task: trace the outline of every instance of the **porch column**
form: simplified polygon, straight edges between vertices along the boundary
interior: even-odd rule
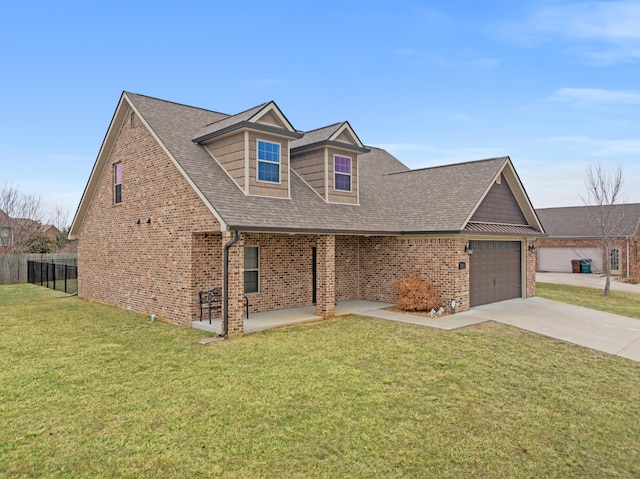
[[[228,268],[228,338],[239,337],[243,335],[244,323],[244,237],[241,236],[240,240],[230,247],[228,253],[229,257]],[[235,232],[230,231],[226,231],[222,233],[222,249],[235,236]],[[223,297],[223,319],[224,317],[224,299]]]
[[[335,235],[323,235],[318,237],[317,244],[317,285],[316,314],[326,319],[334,316],[335,312]]]

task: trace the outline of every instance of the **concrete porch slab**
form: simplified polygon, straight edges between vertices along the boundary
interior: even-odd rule
[[[244,326],[244,333],[250,333],[290,325],[321,320],[321,316],[316,315],[315,305],[309,306],[258,313],[251,314],[249,319],[245,319]],[[357,313],[362,315],[366,311],[373,311],[390,306],[391,304],[357,300],[337,303],[335,309],[335,315],[340,316]],[[222,319],[213,317],[211,326],[207,318],[202,321],[197,320],[192,322],[192,327],[219,335],[222,330]]]

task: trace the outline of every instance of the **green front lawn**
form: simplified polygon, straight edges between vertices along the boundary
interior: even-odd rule
[[[543,298],[554,300],[629,317],[640,319],[640,295],[633,293],[614,291],[610,291],[609,295],[605,297],[602,289],[589,288],[547,283],[536,283],[536,295]]]
[[[148,317],[75,298],[58,299],[61,293],[30,285],[0,286],[0,477],[263,478],[297,477],[452,478],[529,478],[552,477],[601,478],[640,477],[640,364],[492,323],[451,332],[357,316],[248,335],[240,339],[200,345],[204,332],[162,323],[152,324]]]

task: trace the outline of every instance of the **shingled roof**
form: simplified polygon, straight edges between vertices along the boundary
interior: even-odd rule
[[[506,157],[412,171],[384,149],[368,147],[359,156],[359,205],[328,203],[292,170],[290,177],[290,198],[275,198],[245,195],[224,170],[194,138],[215,130],[221,125],[225,128],[233,126],[233,116],[125,92],[110,128],[114,128],[122,105],[130,105],[157,139],[182,173],[224,227],[246,231],[273,231],[378,234],[462,232],[465,228],[472,214],[500,173],[507,169],[513,169],[510,158]],[[108,133],[77,212],[72,233],[78,231],[84,214],[84,202],[91,197],[92,180],[112,136]],[[292,142],[291,146],[326,140],[345,123],[338,123],[311,132]],[[541,227],[518,179],[523,195],[523,210],[531,211],[529,230],[518,229],[517,234],[540,234]],[[262,108],[265,103],[234,118],[243,122]]]
[[[576,206],[572,207],[564,207],[537,209],[536,211],[549,237],[564,238],[595,238],[601,235],[597,220],[599,206]],[[619,212],[611,222],[613,236],[620,237],[632,237],[636,234],[640,220],[640,203],[602,206],[607,209],[619,209]]]

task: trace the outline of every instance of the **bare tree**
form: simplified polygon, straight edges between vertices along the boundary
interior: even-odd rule
[[[618,166],[615,170],[605,170],[601,164],[589,165],[586,171],[585,182],[587,190],[587,196],[582,198],[585,205],[590,206],[591,218],[598,231],[602,249],[604,269],[606,279],[603,293],[607,297],[610,292],[611,270],[611,253],[612,245],[619,232],[624,212],[623,208],[624,204],[624,180],[622,168]]]
[[[68,235],[70,227],[70,211],[59,206],[56,206],[49,216],[49,223],[57,228],[59,232],[54,239],[54,244],[57,249],[68,247],[69,242]]]
[[[16,186],[4,183],[0,187],[0,209],[4,214],[0,214],[0,240],[2,240],[5,252],[46,252],[47,247],[46,236],[44,232],[43,221],[45,217],[40,198],[34,195],[23,194]]]

